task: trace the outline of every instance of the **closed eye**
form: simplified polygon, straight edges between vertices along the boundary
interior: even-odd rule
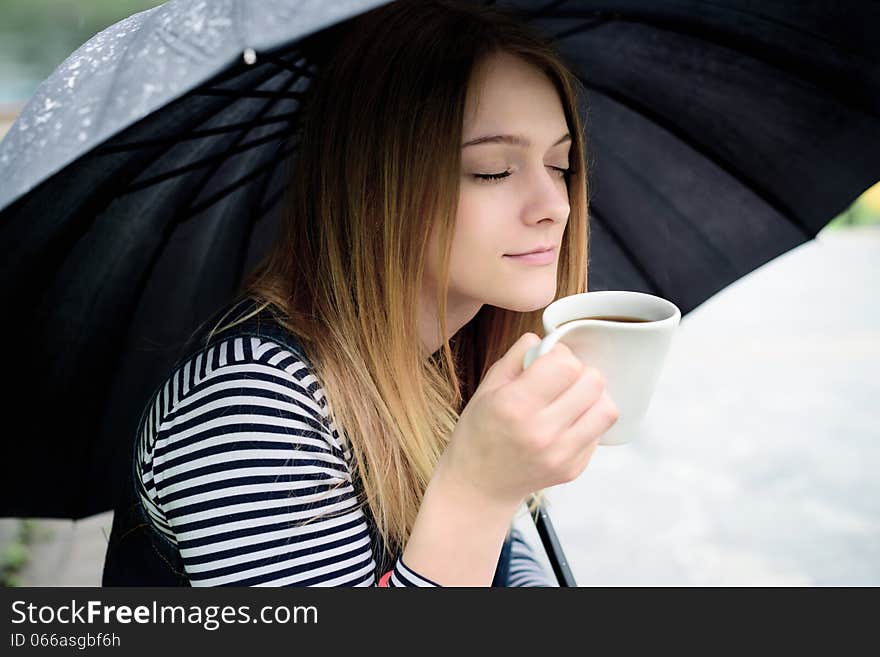
[[[473,174],[474,178],[484,182],[497,182],[511,175],[511,172],[507,171],[495,174]],[[559,179],[569,180],[574,171],[572,168],[563,169],[558,167],[550,167],[561,174]]]

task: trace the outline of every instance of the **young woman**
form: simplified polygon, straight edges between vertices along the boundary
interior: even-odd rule
[[[378,7],[350,23],[334,58],[321,67],[298,133],[298,156],[291,170],[288,203],[280,238],[245,283],[238,298],[205,324],[144,411],[137,438],[130,505],[118,511],[105,567],[104,584],[316,586],[554,586],[511,521],[529,494],[574,479],[586,468],[601,434],[615,422],[618,413],[597,370],[586,368],[562,344],[522,371],[524,352],[539,340],[541,310],[556,298],[586,291],[588,230],[585,149],[578,113],[581,89],[545,38],[495,8],[460,2],[401,2]],[[549,255],[516,256],[545,248]]]

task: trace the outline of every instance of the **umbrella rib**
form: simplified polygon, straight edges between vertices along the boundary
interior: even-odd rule
[[[215,128],[199,129],[162,138],[142,140],[132,142],[105,144],[95,149],[95,154],[101,155],[132,150],[139,148],[166,145],[174,145],[180,141],[194,139],[237,131],[255,125],[265,125],[290,119],[295,118],[299,112],[292,112],[239,123],[229,124]],[[262,64],[268,62],[282,70],[277,73],[262,77],[257,82],[257,86],[262,85],[268,80],[282,72],[289,71],[311,77],[306,68],[295,65],[286,65],[282,57],[265,57]],[[218,83],[218,78],[231,77],[225,72],[220,74],[215,78],[206,82],[202,87],[209,87]],[[253,68],[242,65],[233,68],[237,75],[243,72],[250,72]]]
[[[263,61],[259,62],[256,66],[247,64],[240,60],[228,68],[223,70],[211,78],[202,82],[200,87],[208,87],[225,83],[235,79],[245,74],[253,72],[255,68],[259,68],[266,63]]]
[[[314,72],[309,70],[308,66],[302,66],[295,63],[288,62],[284,57],[290,55],[296,58],[301,58],[294,44],[290,50],[283,51],[278,55],[272,55],[261,53],[259,59],[257,66],[265,66],[268,62],[279,68],[305,77],[314,78]],[[254,65],[249,65],[240,63],[228,71],[223,71],[213,78],[209,79],[202,84],[202,88],[208,88],[215,87],[219,89],[224,88],[218,86],[254,69]]]
[[[211,86],[221,84],[229,81],[254,70],[254,65],[245,64],[241,59],[236,64],[219,72],[212,78],[204,82],[203,86]],[[282,65],[272,59],[280,59],[284,61],[282,56],[271,58],[261,53],[260,60],[256,66],[262,66],[268,61],[285,69],[311,77],[311,72],[297,65],[286,62]],[[290,55],[297,59],[302,58],[297,48],[299,42],[293,44],[286,50],[282,50],[283,55]]]
[[[201,191],[222,163],[228,156],[249,150],[255,146],[270,141],[283,134],[288,136],[291,130],[287,127],[283,130],[274,132],[262,138],[236,146],[234,140],[225,152],[187,165],[184,169],[192,170],[206,166],[206,161],[210,160],[216,163],[212,170],[205,173],[201,181],[190,196],[191,200],[197,198]],[[269,112],[281,97],[276,97],[265,104],[256,115],[257,119]],[[178,223],[182,223],[196,215],[191,204],[187,211],[188,217],[181,212]],[[301,78],[291,74],[286,82],[287,89]],[[238,184],[234,183],[227,187],[230,191],[243,184],[239,178]],[[248,129],[240,134],[238,141],[247,137]],[[208,206],[203,202],[198,205],[202,209]],[[265,163],[258,168],[265,166]],[[212,200],[211,204],[217,201]]]
[[[123,196],[129,194],[190,172],[225,160],[228,156],[241,153],[290,133],[289,127],[284,128],[246,143],[241,144],[221,153],[214,154],[189,163],[185,166],[170,170],[126,187],[117,196]]]
[[[611,99],[635,113],[640,115],[649,120],[657,126],[674,136],[703,157],[717,166],[743,186],[751,191],[803,233],[809,237],[813,235],[808,226],[779,199],[765,189],[756,181],[752,181],[718,153],[711,152],[699,142],[695,141],[679,127],[647,106],[634,99],[622,95],[611,89],[604,86],[581,80],[584,86]]]
[[[301,92],[292,91],[286,92],[251,90],[242,91],[218,88],[219,89],[203,89],[195,90],[189,95],[198,96],[208,96],[231,97],[236,99],[245,98],[282,98],[302,101],[305,100],[305,95]]]
[[[270,53],[261,53],[260,56],[263,61],[267,61],[279,67],[287,70],[310,78],[314,78],[314,71],[308,70],[308,67],[305,67],[289,62],[279,55]]]
[[[190,207],[190,216],[179,223],[187,221],[200,213],[213,204],[245,184],[250,181],[260,176],[265,170],[273,168],[277,165],[278,161],[282,161],[289,155],[295,151],[298,143],[280,152],[278,156],[271,159],[252,170],[252,171],[219,190],[197,205]]]
[[[286,114],[273,115],[262,119],[228,124],[216,128],[200,129],[160,138],[121,143],[115,143],[100,147],[94,151],[97,155],[103,155],[133,150],[141,148],[176,144],[182,141],[192,140],[234,132],[253,126],[269,125],[285,121],[289,123],[297,117],[298,112],[291,112]]]

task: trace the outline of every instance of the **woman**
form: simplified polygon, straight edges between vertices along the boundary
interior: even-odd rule
[[[117,511],[105,566],[104,584],[315,586],[553,586],[511,521],[529,493],[576,478],[588,464],[600,436],[618,417],[597,370],[587,371],[563,344],[522,371],[523,355],[539,338],[541,310],[556,298],[586,291],[587,195],[577,82],[544,39],[498,9],[459,2],[403,2],[373,9],[330,36],[343,40],[334,58],[322,66],[298,133],[298,163],[292,167],[282,234],[242,288],[240,298],[205,324],[146,408],[137,434],[130,505]],[[515,256],[549,245],[550,256]]]

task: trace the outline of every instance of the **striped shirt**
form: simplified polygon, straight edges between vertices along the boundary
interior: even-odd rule
[[[350,469],[352,450],[329,417],[324,392],[305,360],[268,339],[233,335],[180,365],[166,380],[148,404],[137,436],[138,493],[154,526],[178,548],[191,586],[378,586],[374,548],[378,539],[358,504]],[[555,586],[521,534],[511,526],[512,550],[507,586]],[[406,566],[399,553],[395,558],[389,586],[440,586]]]

